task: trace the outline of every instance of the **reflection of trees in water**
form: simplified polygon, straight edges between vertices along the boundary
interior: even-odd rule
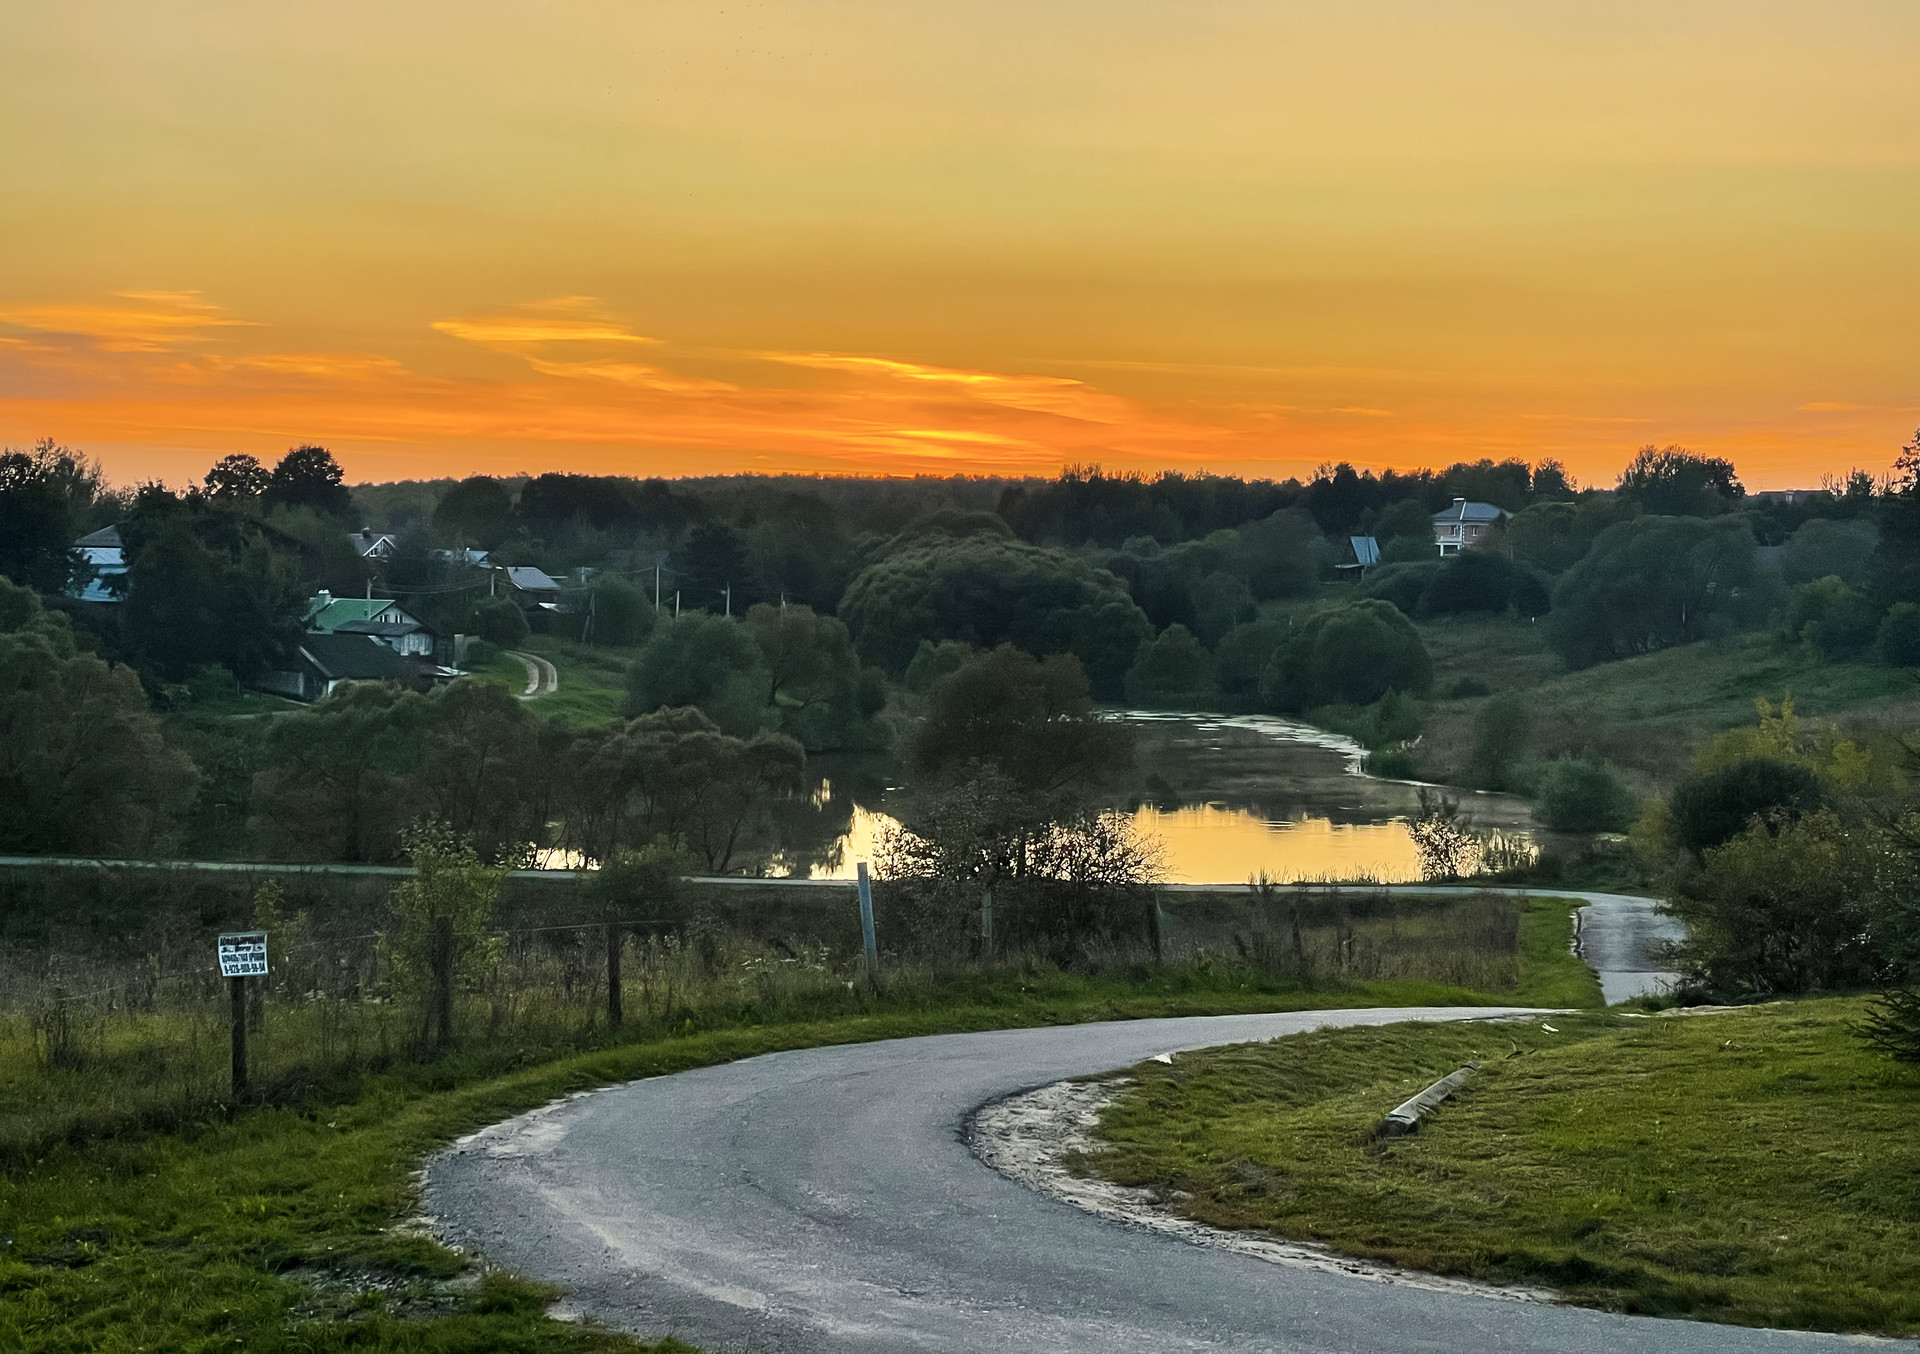
[[[842,864],[839,857],[852,824],[855,806],[877,810],[889,789],[897,785],[900,772],[897,760],[888,754],[818,754],[808,759],[809,783],[805,792],[777,800],[771,807],[769,852],[790,877],[806,878],[815,867],[835,868]]]

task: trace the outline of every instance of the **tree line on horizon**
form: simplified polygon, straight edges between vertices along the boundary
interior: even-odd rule
[[[1427,693],[1433,671],[1416,620],[1464,613],[1541,616],[1564,662],[1575,667],[1766,626],[1830,658],[1920,664],[1920,531],[1915,441],[1883,483],[1862,471],[1790,502],[1746,496],[1731,463],[1673,448],[1643,448],[1610,489],[1577,488],[1555,462],[1484,461],[1407,473],[1326,466],[1310,480],[1269,482],[1171,472],[1150,478],[1076,467],[1047,482],[971,478],[875,480],[748,476],[682,481],[548,474],[513,482],[478,476],[454,483],[350,487],[324,448],[296,447],[271,468],[243,454],[221,458],[196,486],[111,488],[88,458],[49,442],[0,455],[0,573],[20,585],[8,634],[42,643],[40,710],[67,681],[114,692],[125,719],[156,711],[176,719],[284,661],[313,592],[394,594],[437,628],[518,640],[526,623],[514,605],[461,585],[460,549],[490,550],[494,562],[589,572],[551,623],[561,635],[617,650],[628,673],[627,718],[694,709],[727,739],[788,738],[803,751],[885,746],[896,734],[883,715],[893,692],[919,697],[972,658],[1008,645],[1037,657],[1071,656],[1099,701],[1297,713],[1352,706],[1387,724],[1380,702]],[[191,760],[204,769],[202,797],[248,804],[260,751],[239,749],[215,721],[199,721]],[[108,524],[117,527],[129,561],[118,604],[77,602],[76,537]],[[1458,496],[1491,502],[1512,513],[1480,548],[1439,559],[1430,512]],[[1328,586],[1346,533],[1374,535],[1384,563],[1348,588]],[[383,561],[362,558],[347,533],[365,526],[392,533],[397,548]],[[29,796],[25,755],[10,758],[13,798]],[[656,577],[681,614],[654,607]],[[152,783],[181,783],[163,767]]]

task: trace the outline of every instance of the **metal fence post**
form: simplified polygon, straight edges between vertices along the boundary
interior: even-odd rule
[[[246,1091],[248,1084],[248,1034],[246,980],[238,976],[229,978],[232,1036],[231,1065],[232,1090],[236,1099]]]
[[[866,976],[869,988],[877,988],[878,972],[877,950],[871,888],[867,862],[857,863],[857,884]]]

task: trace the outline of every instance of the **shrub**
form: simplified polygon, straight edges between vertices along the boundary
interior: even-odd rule
[[[1411,753],[1402,748],[1385,748],[1368,753],[1363,764],[1364,770],[1371,775],[1387,779],[1411,780],[1417,778],[1418,768]]]
[[[1526,704],[1519,696],[1509,694],[1490,700],[1479,712],[1475,722],[1475,743],[1468,766],[1475,779],[1488,788],[1503,789],[1508,787],[1512,765],[1524,752],[1531,735],[1531,716]]]
[[[1235,627],[1254,620],[1256,613],[1255,599],[1245,583],[1231,574],[1217,571],[1200,579],[1191,590],[1195,634],[1208,645],[1216,645]]]
[[[582,626],[582,637],[586,642],[599,646],[625,647],[640,644],[653,632],[657,618],[652,602],[638,590],[616,575],[605,575],[596,580],[588,592]]]
[[[1456,700],[1485,697],[1491,694],[1491,688],[1484,680],[1474,677],[1462,677],[1450,684],[1443,694],[1446,699]]]
[[[660,624],[635,658],[629,674],[624,714],[637,717],[664,708],[697,707],[726,733],[743,738],[775,722],[767,701],[772,679],[765,657],[746,623],[704,612],[690,612]]]
[[[1876,638],[1876,645],[1881,661],[1895,667],[1920,667],[1920,606],[1912,602],[1899,602],[1889,609],[1879,626]]]
[[[1435,573],[1418,604],[1425,613],[1438,615],[1477,611],[1503,613],[1511,608],[1528,615],[1542,615],[1551,607],[1546,587],[1532,571],[1493,551],[1475,550],[1451,556]]]
[[[1784,624],[1788,637],[1802,641],[1826,659],[1840,659],[1855,656],[1874,642],[1877,613],[1867,596],[1835,575],[1794,588]]]
[[[1781,572],[1786,581],[1792,584],[1806,583],[1830,576],[1837,576],[1850,585],[1861,586],[1870,581],[1872,557],[1880,535],[1872,522],[1815,518],[1802,524],[1793,534],[1781,553]]]
[[[1793,992],[1869,985],[1885,962],[1873,945],[1870,909],[1876,851],[1869,836],[1848,829],[1829,811],[1822,810],[1774,827],[1758,822],[1705,855],[1704,868],[1684,881],[1669,906],[1689,932],[1677,951],[1682,972],[1711,991],[1721,993]]]
[[[530,633],[527,621],[517,605],[508,598],[494,598],[481,603],[475,608],[474,621],[478,634],[485,640],[502,648],[514,648],[524,643]]]
[[[1538,790],[1542,816],[1549,827],[1562,831],[1587,832],[1620,832],[1633,824],[1638,805],[1617,768],[1603,758],[1562,756],[1548,766]]]
[[[1440,571],[1440,561],[1428,559],[1418,563],[1388,564],[1375,570],[1367,580],[1363,589],[1364,596],[1389,602],[1405,614],[1412,614],[1418,609],[1421,599],[1430,583]]]
[[[905,672],[904,683],[908,690],[918,695],[926,695],[937,682],[966,664],[977,653],[972,646],[961,641],[948,640],[937,643],[922,639]]]
[[[1143,642],[1125,680],[1126,699],[1136,705],[1188,707],[1209,705],[1215,698],[1214,661],[1193,634],[1182,625],[1170,625],[1153,640]]]
[[[1805,767],[1773,759],[1755,757],[1695,775],[1678,787],[1670,803],[1671,829],[1675,843],[1698,854],[1722,845],[1747,830],[1755,818],[1794,818],[1817,809],[1824,799],[1817,777]]]
[[[1262,697],[1276,709],[1294,711],[1325,704],[1370,705],[1391,690],[1423,695],[1431,686],[1432,663],[1419,634],[1407,617],[1390,603],[1369,598],[1318,613],[1296,628],[1292,638],[1278,650],[1262,681]]]
[[[1257,694],[1262,674],[1272,659],[1274,652],[1287,639],[1287,627],[1273,621],[1256,621],[1234,627],[1223,637],[1215,653],[1215,679],[1222,694],[1240,700],[1251,699]]]

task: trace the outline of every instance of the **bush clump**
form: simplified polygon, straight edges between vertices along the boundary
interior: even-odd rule
[[[1539,796],[1542,818],[1554,830],[1577,832],[1621,832],[1631,825],[1637,812],[1637,801],[1614,764],[1599,757],[1563,755],[1548,765],[1540,783]]]
[[[1166,708],[1189,708],[1211,706],[1216,696],[1214,660],[1193,633],[1183,625],[1172,624],[1153,640],[1143,642],[1125,680],[1125,695],[1131,704]]]
[[[1828,576],[1795,588],[1790,599],[1784,627],[1788,638],[1800,641],[1829,661],[1856,657],[1875,642],[1878,614],[1869,597],[1837,576]]]
[[[1365,599],[1316,614],[1295,629],[1293,637],[1277,651],[1262,680],[1262,695],[1271,706],[1282,711],[1301,711],[1317,705],[1371,705],[1391,690],[1423,696],[1432,684],[1432,661],[1417,630],[1400,610],[1387,601]]]
[[[1912,602],[1900,602],[1891,607],[1879,625],[1875,642],[1881,661],[1894,667],[1920,667],[1920,606]]]
[[[1825,799],[1815,774],[1803,766],[1766,757],[1752,757],[1693,776],[1676,790],[1669,805],[1674,841],[1697,855],[1722,845],[1744,832],[1755,819],[1790,819],[1818,809]]]

